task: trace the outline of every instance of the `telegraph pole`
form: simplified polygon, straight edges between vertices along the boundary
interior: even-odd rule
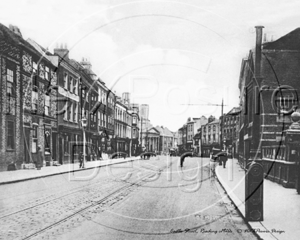
[[[141,131],[140,135],[141,143],[141,149],[142,147],[142,135],[143,121],[143,117],[141,117]]]
[[[221,151],[223,147],[223,125],[224,118],[223,120],[223,111],[224,103],[223,105],[223,100],[222,98],[221,109],[221,116],[220,120],[221,118],[220,129],[220,146],[221,150],[220,148]]]

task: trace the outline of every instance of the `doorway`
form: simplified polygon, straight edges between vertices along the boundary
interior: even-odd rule
[[[52,152],[51,150],[53,160],[56,161],[57,159],[57,150],[56,152],[57,148],[57,134],[56,132],[52,132]]]
[[[59,160],[59,164],[61,164],[62,166],[63,162],[63,142],[61,136],[59,139],[59,157],[58,155]]]
[[[25,163],[29,163],[31,162],[30,155],[30,128],[26,128],[25,126],[24,131],[24,161]]]

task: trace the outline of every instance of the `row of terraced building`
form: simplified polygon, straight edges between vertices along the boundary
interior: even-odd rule
[[[34,162],[38,153],[38,146],[40,146],[46,161],[50,164],[56,163],[61,164],[77,161],[79,152],[82,151],[83,134],[82,119],[86,119],[87,125],[85,129],[86,142],[87,146],[86,151],[87,156],[99,156],[101,152],[111,153],[117,151],[125,152],[129,155],[137,153],[139,133],[139,121],[137,116],[139,112],[138,104],[131,104],[128,100],[129,94],[125,94],[120,98],[112,91],[105,84],[92,70],[91,63],[85,59],[79,62],[70,58],[68,49],[62,46],[54,49],[53,54],[32,39],[24,40],[18,27],[10,25],[8,28],[0,23],[0,84],[1,88],[0,97],[0,170],[6,170],[9,163],[13,163],[19,168],[25,168]]]

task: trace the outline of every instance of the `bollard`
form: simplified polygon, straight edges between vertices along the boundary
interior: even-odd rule
[[[245,217],[247,221],[263,221],[263,189],[264,173],[263,166],[260,164],[254,161],[249,166],[245,179]]]

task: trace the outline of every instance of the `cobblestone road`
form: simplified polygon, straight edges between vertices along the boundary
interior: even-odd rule
[[[208,160],[197,158],[186,159],[184,170],[178,169],[178,158],[159,157],[132,163],[120,164],[95,170],[89,170],[1,186],[1,192],[6,193],[1,197],[0,218],[1,229],[0,239],[156,239],[256,239],[253,234],[244,231],[248,229],[215,180],[209,173]],[[244,232],[239,233],[240,229]]]

